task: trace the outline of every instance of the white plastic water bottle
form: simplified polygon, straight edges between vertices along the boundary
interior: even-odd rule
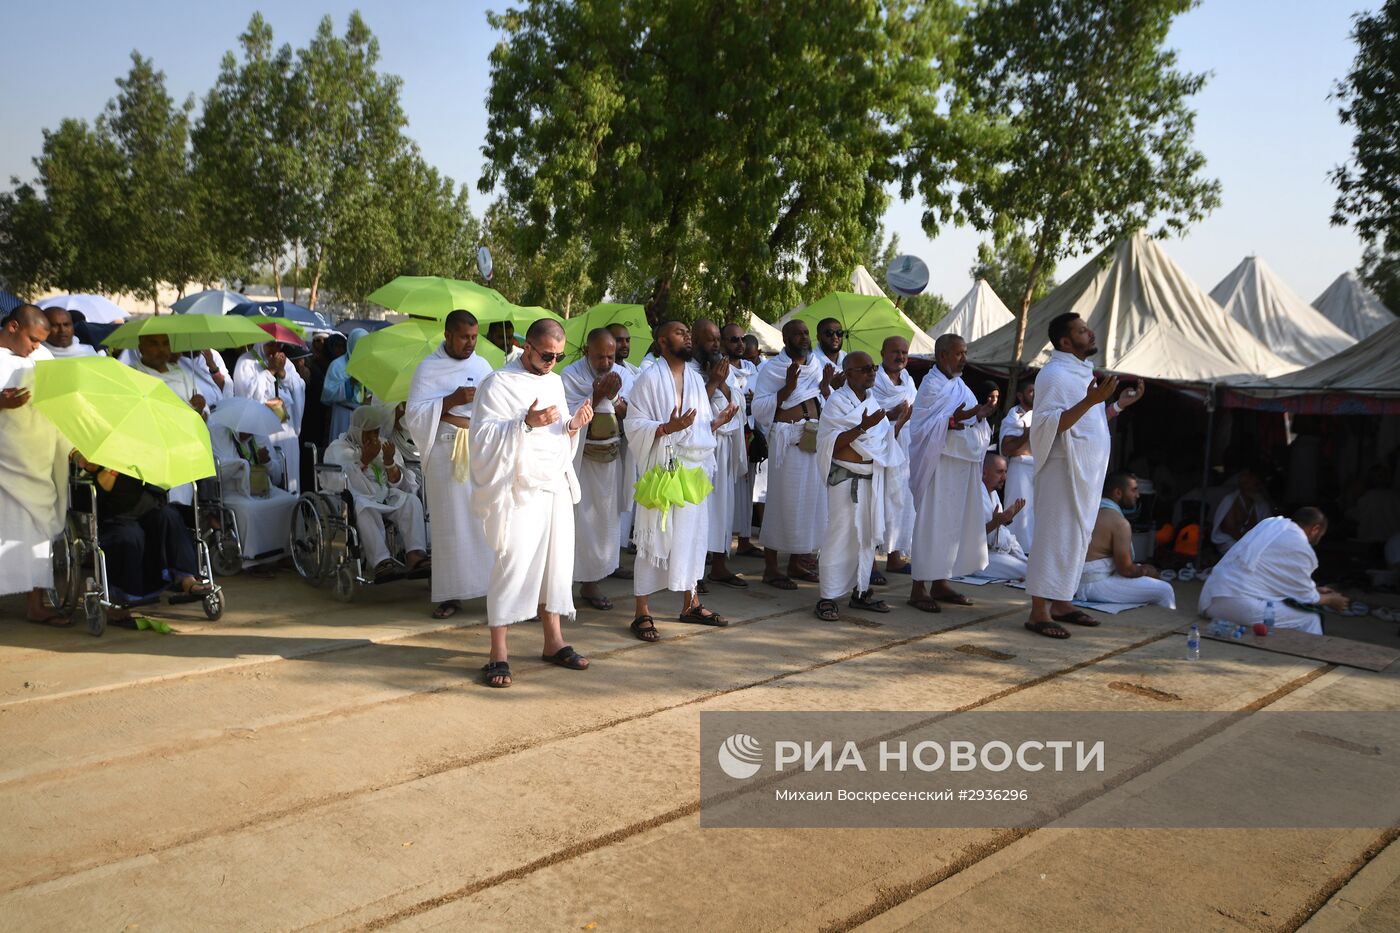
[[[1197,624],[1193,623],[1190,628],[1187,641],[1187,660],[1198,660],[1200,656],[1200,633]]]
[[[1275,611],[1273,601],[1266,601],[1266,607],[1264,619],[1264,623],[1269,632],[1272,633],[1275,626]]]

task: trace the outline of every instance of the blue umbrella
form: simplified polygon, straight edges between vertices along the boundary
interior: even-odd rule
[[[265,302],[249,301],[232,308],[228,313],[249,316],[279,317],[294,321],[307,327],[319,329],[331,329],[331,323],[328,317],[320,313],[291,302],[278,300]]]
[[[246,295],[224,289],[210,289],[183,297],[171,305],[172,310],[178,313],[191,313],[217,316],[227,313],[232,309],[249,301]]]
[[[356,328],[360,328],[372,333],[390,326],[394,322],[381,320],[359,319],[350,319],[336,325],[335,330],[347,336]]]
[[[8,291],[0,289],[0,315],[7,315],[20,305],[24,303],[21,299]]]

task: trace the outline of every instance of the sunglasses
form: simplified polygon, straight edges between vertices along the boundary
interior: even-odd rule
[[[566,357],[566,352],[552,353],[545,352],[540,350],[532,344],[527,344],[541,359],[544,363],[552,363],[561,361]]]
[[[852,367],[849,371],[853,373],[864,374],[874,374],[878,367],[874,364],[857,367]]]
[[[843,337],[846,335],[846,331],[842,330],[824,330],[819,333],[824,337]]]

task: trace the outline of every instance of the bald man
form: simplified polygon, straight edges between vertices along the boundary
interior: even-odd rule
[[[68,491],[68,457],[70,446],[49,420],[38,413],[29,401],[34,379],[34,355],[50,332],[48,320],[39,308],[25,304],[12,311],[0,332],[0,594],[27,593],[26,617],[31,621],[58,626],[70,625],[72,621],[44,603],[44,592],[53,586],[52,541],[65,525]]]
[[[628,447],[625,432],[621,440],[624,464],[620,476],[621,484],[618,502],[620,513],[620,541],[625,548],[631,540],[634,516],[634,486],[638,477],[635,459]],[[618,398],[624,404],[631,386],[641,370],[629,360],[632,337],[626,325],[614,323],[608,328],[615,341],[614,367],[623,382]],[[631,572],[620,568],[614,574],[622,578],[631,578]]]
[[[741,489],[747,490],[748,459],[744,433],[747,411],[744,387],[747,381],[736,372],[723,346],[721,330],[712,320],[699,319],[692,328],[693,364],[704,378],[709,396],[709,414],[715,419],[732,406],[735,412],[715,433],[716,442],[714,488],[708,500],[708,549],[710,556],[709,581],[732,588],[747,588],[748,582],[728,568],[727,561],[733,538],[733,527],[738,495]]]
[[[912,540],[915,517],[915,507],[909,488],[909,434],[907,426],[912,414],[917,387],[908,372],[909,344],[903,337],[891,336],[882,343],[880,364],[871,391],[876,400],[889,416],[904,455],[904,461],[895,467],[890,479],[889,513],[886,518],[889,542],[886,566],[886,573],[910,573],[910,565],[907,556]]]
[[[50,327],[49,334],[44,344],[55,359],[64,358],[83,357],[97,355],[97,351],[92,347],[77,340],[71,315],[66,309],[56,307],[43,310]]]
[[[1003,501],[998,491],[1003,488],[1007,478],[1007,458],[991,451],[984,458],[982,477],[985,494],[982,513],[988,548],[988,565],[979,575],[998,580],[1019,581],[1025,578],[1027,557],[1012,529],[1016,518],[1026,507],[1024,499],[1012,499],[1007,507],[1003,508]]]
[[[753,408],[756,426],[766,435],[769,451],[766,500],[760,538],[766,553],[764,582],[781,590],[796,590],[795,579],[818,582],[816,573],[802,566],[802,558],[819,551],[826,526],[826,490],[817,457],[817,434],[822,403],[830,392],[828,361],[813,351],[807,324],[791,319],[783,327],[784,350],[761,366],[755,378]],[[779,554],[790,555],[786,575],[779,571]]]
[[[198,392],[193,375],[185,368],[179,365],[177,358],[171,351],[169,335],[164,334],[142,334],[138,341],[138,359],[129,364],[135,369],[160,380],[166,384],[176,396],[185,401],[203,417],[207,418],[207,402],[203,395]],[[170,503],[178,505],[193,505],[194,484],[188,483],[170,489],[168,495]]]
[[[562,641],[561,616],[573,617],[574,505],[579,499],[579,483],[573,468],[574,450],[594,414],[587,400],[571,414],[555,365],[566,354],[563,327],[549,318],[531,324],[520,357],[488,375],[476,390],[469,442],[469,467],[473,484],[472,508],[484,525],[488,544],[495,554],[487,595],[487,615],[491,638],[490,658],[482,673],[488,687],[508,688],[513,681],[508,659],[507,632],[512,624],[538,617],[544,633],[543,661],[572,670],[587,669],[588,660]]]
[[[626,414],[626,404],[619,398],[623,382],[615,366],[616,340],[607,328],[596,328],[587,335],[584,355],[561,372],[568,407],[575,411],[588,401],[595,414],[582,442],[576,448],[573,463],[580,487],[580,498],[574,509],[576,535],[573,579],[580,584],[580,597],[596,610],[611,610],[613,603],[599,588],[600,581],[617,571],[620,561],[620,515],[619,500],[625,463],[621,434],[621,420]]]

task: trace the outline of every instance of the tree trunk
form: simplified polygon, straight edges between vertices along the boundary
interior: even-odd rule
[[[294,245],[292,276],[292,295],[291,299],[293,303],[297,303],[299,292],[299,286],[301,266],[301,244],[298,240]]]
[[[1046,259],[1047,247],[1043,241],[1039,244],[1022,293],[1017,315],[1017,327],[1012,359],[1012,364],[1006,397],[1003,401],[1003,411],[1009,411],[1014,402],[1022,367],[1021,358],[1023,352],[1028,321],[1028,314],[1033,294]]]
[[[319,295],[319,282],[321,277],[324,260],[324,251],[318,254],[314,273],[310,287],[309,299],[307,307],[313,311],[316,307]]]
[[[271,255],[271,273],[274,290],[274,300],[281,300],[281,285],[280,274],[278,266],[278,255]]]

